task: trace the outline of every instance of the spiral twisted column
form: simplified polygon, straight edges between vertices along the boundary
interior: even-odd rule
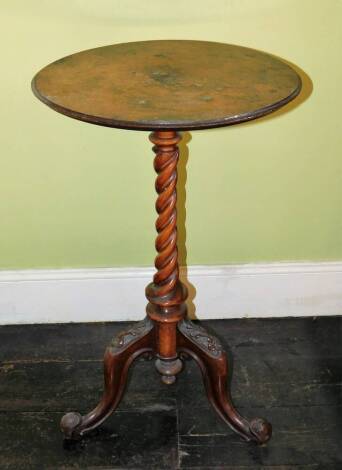
[[[153,151],[155,152],[154,167],[158,175],[156,179],[155,187],[158,194],[156,205],[158,216],[156,223],[156,229],[158,233],[155,244],[158,253],[155,259],[155,266],[157,270],[151,283],[146,287],[146,296],[149,301],[147,308],[147,314],[155,323],[156,327],[158,355],[156,366],[165,383],[173,383],[175,379],[175,374],[181,370],[181,362],[177,357],[176,332],[177,324],[186,314],[186,306],[184,302],[187,296],[186,287],[179,281],[179,275],[177,241],[177,212],[176,208],[177,196],[176,190],[177,178],[177,165],[179,156],[178,143],[181,139],[180,135],[174,131],[155,131],[150,134],[150,139],[154,144]]]

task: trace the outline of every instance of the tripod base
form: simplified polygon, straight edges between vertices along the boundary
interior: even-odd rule
[[[68,413],[61,419],[61,429],[67,439],[79,439],[84,435],[99,426],[117,407],[124,393],[129,367],[138,356],[145,355],[156,358],[156,369],[161,373],[163,382],[167,384],[174,383],[176,374],[182,369],[181,356],[189,356],[195,360],[201,369],[208,399],[221,418],[237,433],[248,441],[253,441],[259,444],[264,444],[270,439],[272,432],[272,427],[265,419],[256,418],[249,421],[238,413],[232,402],[228,388],[228,364],[226,355],[218,339],[208,333],[202,328],[187,319],[181,320],[177,326],[177,357],[167,359],[158,357],[156,344],[155,323],[147,316],[146,319],[134,325],[129,329],[119,334],[106,350],[104,358],[104,378],[105,386],[103,397],[95,409],[83,416],[75,412]]]

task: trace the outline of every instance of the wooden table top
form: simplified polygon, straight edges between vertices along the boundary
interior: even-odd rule
[[[32,89],[38,98],[53,109],[73,118],[99,125],[121,128],[145,130],[167,129],[180,130],[202,129],[229,125],[257,118],[276,110],[297,96],[301,88],[301,80],[297,73],[282,61],[268,54],[253,49],[221,43],[184,40],[157,40],[116,44],[83,51],[55,61],[37,73],[32,82]]]

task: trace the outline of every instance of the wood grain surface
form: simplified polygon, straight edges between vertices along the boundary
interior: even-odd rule
[[[170,129],[176,130],[209,128],[229,125],[257,118],[278,109],[300,93],[301,81],[295,70],[274,56],[253,49],[221,43],[185,40],[159,40],[116,44],[83,51],[58,60],[44,68],[33,78],[32,87],[36,96],[50,107],[73,118],[104,126],[145,130]]]

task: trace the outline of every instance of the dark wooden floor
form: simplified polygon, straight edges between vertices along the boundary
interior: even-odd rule
[[[273,423],[274,436],[266,448],[244,443],[218,418],[207,403],[199,372],[194,363],[189,362],[175,385],[168,387],[161,384],[152,362],[138,361],[133,368],[127,392],[117,412],[94,434],[73,446],[63,446],[58,424],[61,417],[67,410],[88,411],[100,398],[102,387],[102,354],[111,337],[125,326],[121,323],[30,326],[5,326],[0,329],[0,469],[129,469],[266,470],[342,470],[342,317],[316,319],[231,320],[202,322],[221,339],[230,354],[234,356],[233,393],[237,407],[248,416],[265,416]]]

